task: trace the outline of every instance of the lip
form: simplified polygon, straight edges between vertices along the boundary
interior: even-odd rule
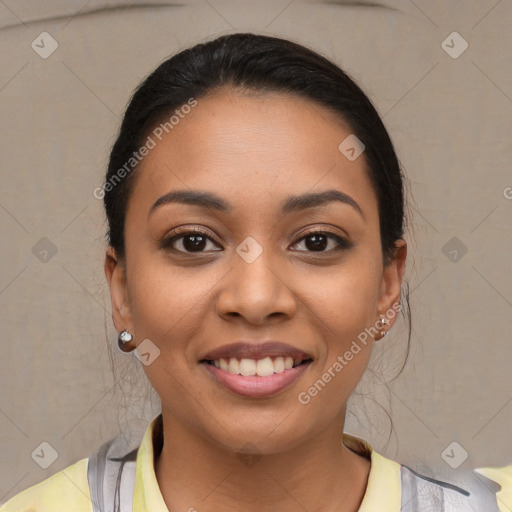
[[[200,364],[213,376],[215,380],[223,385],[230,390],[240,395],[257,398],[269,397],[285,390],[292,386],[308,368],[312,362],[306,362],[287,370],[264,377],[258,376],[248,376],[236,375],[218,368],[204,361]]]
[[[271,340],[263,342],[253,342],[242,340],[240,341],[222,346],[210,351],[201,357],[200,362],[207,360],[210,361],[218,360],[222,358],[227,359],[231,357],[241,359],[245,358],[250,359],[262,359],[266,357],[291,357],[295,359],[313,359],[312,355],[291,345],[277,341]]]

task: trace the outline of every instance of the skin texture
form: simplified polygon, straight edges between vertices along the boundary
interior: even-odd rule
[[[337,147],[352,131],[335,114],[307,100],[283,94],[244,94],[226,89],[199,100],[197,106],[142,160],[126,213],[124,261],[108,248],[104,268],[111,290],[114,323],[118,332],[126,328],[133,334],[135,345],[148,338],[161,350],[160,356],[143,370],[161,398],[164,427],[164,448],[155,463],[156,477],[169,510],[250,511],[273,510],[356,511],[365,493],[370,463],[341,444],[347,401],[365,371],[373,342],[368,343],[307,406],[296,399],[327,371],[366,327],[374,326],[379,317],[399,301],[407,245],[401,240],[394,261],[383,268],[377,199],[366,171],[364,157],[349,162]],[[315,360],[293,386],[269,398],[241,397],[217,383],[199,362],[207,351],[238,340],[262,341],[271,339],[286,342],[311,354]],[[162,205],[147,217],[152,204],[164,194],[176,190],[196,189],[216,193],[233,206],[230,214],[179,203]],[[280,206],[288,196],[321,191],[333,188],[351,196],[361,207],[364,217],[352,206],[336,201],[283,216]],[[183,238],[174,240],[175,251],[158,245],[178,227],[203,229],[210,238],[200,253],[186,252]],[[313,230],[335,234],[349,241],[352,247],[338,250],[336,240],[331,238],[325,250],[308,249],[306,233]],[[262,255],[249,264],[236,253],[236,248],[250,235],[263,247]],[[237,453],[249,451],[248,442],[261,457],[252,467],[243,463]]]

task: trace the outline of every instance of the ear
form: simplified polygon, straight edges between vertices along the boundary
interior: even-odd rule
[[[378,311],[379,315],[383,314],[390,320],[389,327],[390,329],[396,320],[398,315],[394,314],[389,316],[385,313],[391,309],[397,311],[397,305],[400,301],[400,296],[402,281],[405,269],[405,265],[407,253],[407,242],[403,239],[398,239],[395,243],[395,247],[394,258],[384,268],[382,277],[380,295],[378,305]]]
[[[105,273],[110,289],[112,308],[112,318],[116,329],[118,333],[127,328],[133,335],[131,313],[129,303],[129,299],[126,280],[126,269],[123,261],[118,256],[114,248],[109,246],[106,252],[104,267]]]

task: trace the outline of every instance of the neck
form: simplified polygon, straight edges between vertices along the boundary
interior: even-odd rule
[[[301,510],[321,510],[325,512],[354,512],[358,510],[365,492],[370,468],[370,461],[348,449],[342,442],[344,415],[319,434],[291,448],[278,453],[264,454],[238,454],[214,443],[183,425],[168,411],[163,408],[163,443],[160,453],[155,454],[155,473],[164,500],[169,510],[201,510],[232,512],[243,510],[247,512],[275,509],[285,512]]]

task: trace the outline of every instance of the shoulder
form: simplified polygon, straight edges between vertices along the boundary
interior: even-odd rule
[[[93,512],[87,476],[88,458],[84,458],[39,483],[34,485],[19,493],[0,506],[0,512],[70,512]]]
[[[483,477],[473,471],[466,471],[454,472],[448,480],[440,480],[419,474],[407,466],[401,464],[402,508],[402,512],[417,512],[423,510],[437,510],[445,512],[501,512],[502,510],[499,506],[497,492],[499,488],[495,482]]]
[[[474,470],[485,477],[489,480],[496,483],[499,487],[497,494],[498,505],[500,512],[510,512],[512,509],[512,464],[504,467],[487,467]]]

